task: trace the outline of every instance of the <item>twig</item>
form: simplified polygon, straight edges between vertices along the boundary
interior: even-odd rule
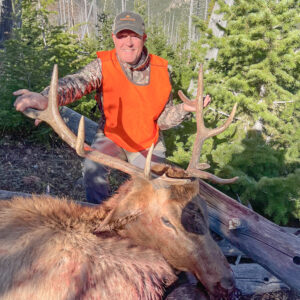
[[[288,103],[292,103],[296,102],[292,100],[290,101],[274,101],[273,104],[284,104]]]
[[[214,109],[215,108],[208,107],[208,109],[216,113],[229,117],[229,114],[225,113],[225,112]],[[240,118],[236,117],[234,117],[234,119],[238,120],[242,120]]]

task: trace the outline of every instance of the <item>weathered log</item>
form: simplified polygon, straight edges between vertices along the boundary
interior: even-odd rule
[[[82,115],[69,108],[64,106],[65,107],[60,107],[60,112],[62,117],[64,121],[67,125],[72,131],[76,135],[77,135],[80,118],[82,117]],[[91,144],[93,140],[96,133],[98,127],[97,123],[85,117],[85,140],[87,144]]]
[[[8,200],[14,197],[18,196],[27,197],[31,197],[31,194],[20,192],[7,191],[5,190],[0,190],[0,200]]]
[[[239,260],[243,258],[248,259],[249,257],[244,253],[229,243],[229,241],[225,239],[222,239],[218,241],[218,245],[221,249],[225,256],[229,257],[236,258],[236,260]],[[279,227],[283,230],[299,237],[300,235],[300,228],[290,227]]]
[[[281,281],[276,277],[267,271],[261,266],[259,264],[251,263],[246,264],[231,265],[232,270],[233,270],[236,282],[237,288],[241,291],[243,295],[258,294],[263,294],[278,291],[284,289],[289,289],[288,286]]]
[[[242,205],[233,199],[227,196],[201,180],[199,180],[200,188],[200,195],[207,201],[211,229],[226,239],[233,245],[291,287],[300,291],[300,239],[294,235],[286,232],[278,226]],[[73,132],[77,133],[78,124],[81,115],[65,107],[61,109],[61,113],[64,119]],[[90,145],[97,128],[97,124],[86,118],[86,142]]]
[[[200,195],[207,201],[211,229],[219,234],[248,256],[284,282],[292,288],[300,291],[300,238],[292,234],[287,232],[280,227],[244,206],[201,180],[199,180],[200,188]]]

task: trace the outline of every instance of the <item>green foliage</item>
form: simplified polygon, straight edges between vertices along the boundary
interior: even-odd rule
[[[300,42],[299,38],[300,6],[298,1],[257,1],[236,0],[231,8],[219,0],[222,12],[228,22],[222,38],[215,38],[204,22],[198,21],[197,26],[203,33],[199,43],[195,44],[192,57],[196,57],[198,61],[204,61],[205,50],[214,47],[219,49],[217,59],[209,61],[205,66],[205,92],[211,95],[213,100],[205,114],[207,127],[215,127],[224,121],[223,113],[229,113],[235,101],[239,104],[237,118],[227,131],[205,143],[203,148],[201,160],[211,163],[211,172],[221,177],[240,176],[239,183],[221,188],[235,198],[237,193],[244,203],[250,202],[255,210],[278,223],[285,224],[300,216],[299,203],[299,165],[300,133],[299,129],[300,109]],[[192,147],[192,138],[186,136],[195,132],[195,124],[193,120],[183,125],[175,139],[171,160],[186,166]]]
[[[50,12],[46,7],[52,1],[43,1],[39,9],[36,1],[23,0],[21,5],[17,3],[21,8],[18,13],[14,18],[21,21],[21,26],[16,22],[10,39],[4,43],[4,47],[0,52],[0,83],[1,87],[0,94],[0,102],[1,106],[0,119],[0,131],[22,135],[33,134],[44,136],[45,128],[37,129],[32,125],[33,122],[14,110],[13,106],[14,98],[11,92],[24,88],[35,91],[40,91],[49,84],[54,63],[59,65],[59,75],[63,76],[72,72],[88,62],[91,58],[89,52],[92,47],[93,42],[88,43],[84,40],[82,46],[78,41],[76,36],[65,31],[63,27],[50,24],[49,20]]]
[[[97,30],[98,28],[97,37],[99,47],[96,51],[103,51],[113,49],[114,47],[113,41],[111,37],[112,29],[114,20],[112,16],[104,12],[98,16]]]

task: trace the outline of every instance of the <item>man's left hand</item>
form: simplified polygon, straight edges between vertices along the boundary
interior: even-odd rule
[[[190,105],[185,103],[183,105],[184,110],[188,112],[195,112],[196,110],[196,100],[190,100],[191,104]],[[206,96],[203,101],[203,107],[205,107],[211,102],[211,98],[210,95],[206,95]]]

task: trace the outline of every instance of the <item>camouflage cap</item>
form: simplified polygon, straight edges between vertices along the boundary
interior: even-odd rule
[[[116,16],[114,23],[113,32],[115,35],[119,32],[123,30],[130,30],[136,33],[141,36],[145,33],[145,26],[144,21],[140,15],[130,11],[124,11]]]

